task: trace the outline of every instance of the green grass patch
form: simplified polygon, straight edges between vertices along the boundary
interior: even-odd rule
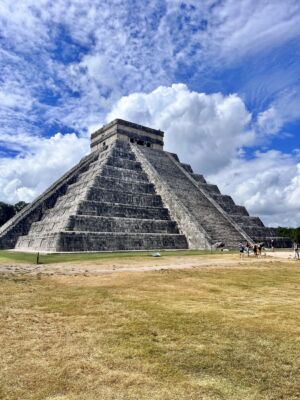
[[[91,261],[95,260],[119,258],[134,258],[153,257],[151,256],[157,252],[153,251],[131,251],[125,252],[105,252],[67,253],[39,254],[39,262],[42,264],[48,264],[70,262]],[[36,264],[37,260],[37,253],[17,252],[4,250],[0,250],[0,262],[4,263],[9,261],[21,263]],[[177,250],[173,251],[159,251],[162,257],[194,256],[214,254],[220,254],[220,251],[194,250]],[[222,254],[231,254],[235,253],[233,250]]]

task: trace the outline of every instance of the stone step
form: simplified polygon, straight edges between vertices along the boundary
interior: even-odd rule
[[[129,233],[133,232],[150,233],[179,233],[176,222],[169,220],[157,220],[132,218],[112,217],[95,216],[87,215],[72,215],[65,218],[60,218],[54,217],[32,223],[31,227],[28,233],[30,235],[36,234],[37,235],[53,232],[66,231],[82,231],[105,232],[120,232]]]
[[[121,250],[144,250],[177,249],[187,249],[187,242],[184,235],[172,234],[134,233],[130,234],[126,233],[115,233],[71,232],[67,233],[65,232],[61,234],[60,242],[62,251],[66,247],[70,252],[73,246],[75,252],[78,248],[81,251],[111,251],[116,249]]]
[[[69,221],[69,216],[61,217],[57,217],[56,215],[54,216],[49,216],[45,219],[38,221],[32,223],[30,229],[28,233],[29,235],[38,234],[36,235],[52,232],[57,232],[65,230],[68,225]]]
[[[181,167],[185,169],[189,174],[193,175],[193,170],[190,164],[184,163],[180,163]]]
[[[73,204],[77,203],[86,198],[87,189],[83,189],[79,192],[68,192],[64,195],[59,197],[56,202],[54,207],[53,208],[57,209],[61,207],[68,207],[72,204]]]
[[[76,207],[76,205],[70,202],[65,202],[67,203],[61,204],[57,207],[55,206],[44,211],[43,215],[42,220],[45,220],[49,218],[50,217],[57,216],[58,218],[67,216],[68,215],[73,214]]]
[[[140,163],[134,160],[127,159],[123,159],[115,157],[110,155],[108,158],[106,166],[107,165],[125,169],[136,171],[142,171],[142,169]]]
[[[176,222],[168,220],[155,220],[131,218],[109,217],[98,216],[82,215],[74,215],[70,217],[66,230],[75,231],[107,232],[140,233],[168,233],[177,234],[179,233]]]
[[[191,175],[197,182],[206,184],[207,183],[203,175],[199,174],[193,173]]]
[[[118,146],[118,143],[113,149],[111,153],[112,156],[118,158],[130,160],[135,161],[135,155],[131,152],[129,148],[125,149],[121,147]]]
[[[116,188],[107,189],[92,187],[88,189],[86,199],[92,201],[97,201],[122,204],[135,205],[142,207],[146,206],[157,207],[163,207],[162,201],[160,196],[153,194],[145,194],[141,193],[137,194],[120,191],[114,189]]]
[[[154,185],[150,183],[146,183],[143,181],[130,181],[122,180],[117,178],[104,176],[101,175],[95,179],[93,187],[109,188],[113,188],[116,190],[132,193],[155,194]]]
[[[207,194],[221,194],[219,189],[217,185],[213,184],[204,183],[198,182],[199,187],[207,192],[209,193]]]
[[[245,217],[249,216],[249,214],[247,210],[244,206],[236,205],[235,206],[235,213],[242,216],[247,216]]]
[[[254,237],[252,238],[259,237],[267,236],[271,236],[273,235],[268,232],[268,228],[264,227],[251,226],[247,225],[249,226],[245,226],[244,229],[250,237]]]
[[[127,250],[150,250],[173,249],[187,249],[187,242],[184,235],[174,234],[135,233],[117,233],[105,232],[101,233],[89,232],[77,232],[61,232],[47,235],[35,236],[20,236],[16,246],[19,249],[70,252],[75,251],[102,251]]]
[[[122,168],[112,166],[108,165],[105,165],[101,173],[103,176],[112,177],[118,178],[127,181],[139,181],[148,182],[148,180],[147,176],[144,172],[140,171],[134,171]]]
[[[142,207],[134,205],[122,204],[115,204],[107,202],[85,201],[87,200],[81,202],[78,208],[78,215],[92,215],[101,216],[122,217],[144,219],[166,220],[170,220],[169,214],[167,208],[149,207]]]
[[[93,165],[88,169],[88,170],[80,174],[80,175],[78,178],[77,182],[83,182],[88,181],[92,179],[96,176],[100,174],[102,169],[103,164],[99,164],[97,163]]]
[[[236,205],[231,197],[231,196],[214,193],[210,193],[210,195],[223,209],[226,213],[231,214],[242,215],[247,216],[249,215],[245,207]]]
[[[53,252],[58,251],[58,245],[60,237],[60,233],[48,233],[50,234],[38,235],[33,235],[19,236],[18,240],[16,244],[15,248],[20,250],[41,251],[49,251]]]
[[[253,227],[260,227],[265,229],[265,228],[262,222],[259,217],[254,217],[239,215],[230,215],[231,218],[238,224],[244,227],[248,227],[246,226]]]
[[[78,192],[76,191],[81,191],[82,188],[86,188],[88,186],[92,186],[94,183],[96,178],[93,176],[83,181],[79,181],[79,180],[72,184],[68,186],[68,188],[66,194],[71,193]]]

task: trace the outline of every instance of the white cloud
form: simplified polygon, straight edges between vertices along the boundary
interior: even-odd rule
[[[239,203],[244,205],[252,214],[260,216],[266,224],[272,225],[291,226],[299,226],[300,214],[300,204],[299,200],[300,192],[300,159],[299,154],[285,154],[279,151],[272,150],[265,152],[257,152],[252,160],[246,160],[242,158],[233,159],[227,167],[215,174],[208,177],[208,178],[218,184],[221,190],[225,193],[231,195]]]
[[[59,132],[49,139],[37,138],[31,137],[31,146],[19,156],[15,158],[0,158],[0,174],[1,200],[11,203],[15,203],[21,200],[30,202],[41,193],[65,172],[76,164],[80,158],[88,152],[89,148],[89,140],[86,138],[79,138],[74,134],[62,135]]]
[[[219,7],[215,8],[212,26],[212,35],[214,39],[214,44],[218,49],[222,58],[228,60],[233,60],[240,57],[275,47],[293,38],[299,36],[300,31],[299,27],[300,21],[300,6],[298,0],[292,0],[285,2],[278,0],[255,2],[251,0],[243,0],[242,4],[234,0],[228,0]]]
[[[264,111],[260,113],[259,114],[257,118],[257,126],[260,132],[264,135],[271,135],[278,134],[283,125],[283,121],[281,116],[274,106],[271,106],[271,107]]]
[[[191,91],[183,84],[175,84],[170,87],[159,87],[155,90],[147,94],[143,93],[134,93],[119,100],[107,117],[107,122],[115,118],[123,118],[166,131],[165,142],[167,150],[175,152],[179,150],[182,160],[190,162],[205,173],[212,173],[218,171],[229,163],[231,159],[237,155],[241,147],[252,144],[255,136],[249,125],[251,117],[242,100],[236,95],[223,96],[219,93],[210,95]]]
[[[292,154],[285,154],[279,151],[271,150],[267,152],[256,152],[251,160],[245,158],[243,148],[254,146],[260,139],[261,133],[254,130],[253,126],[268,129],[268,133],[272,133],[278,124],[276,112],[269,110],[259,116],[258,123],[253,121],[242,100],[236,95],[224,96],[220,94],[206,94],[189,91],[185,85],[177,84],[170,87],[160,87],[149,93],[135,93],[125,97],[117,102],[107,117],[107,121],[116,118],[123,118],[159,129],[166,130],[166,149],[177,153],[181,160],[192,164],[195,172],[203,173],[212,183],[218,184],[223,193],[231,195],[238,204],[245,205],[252,215],[259,215],[265,223],[273,225],[299,225],[300,212],[299,193],[300,195],[299,152]]]

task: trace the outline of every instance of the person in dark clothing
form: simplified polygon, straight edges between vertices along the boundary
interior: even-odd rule
[[[257,244],[254,244],[253,247],[254,256],[257,257],[258,255],[258,248]]]

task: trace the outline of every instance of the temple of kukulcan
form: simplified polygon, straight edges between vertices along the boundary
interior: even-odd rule
[[[207,249],[221,242],[228,248],[236,248],[240,242],[269,242],[276,239],[275,229],[265,227],[260,218],[250,216],[245,207],[235,204],[230,196],[221,194],[217,186],[206,182],[203,176],[193,171],[190,165],[181,163],[177,155],[164,150],[164,135],[162,131],[143,126],[120,119],[116,119],[91,135],[91,152],[36,199],[13,218],[0,228],[0,248],[38,251],[63,252],[171,249]]]

